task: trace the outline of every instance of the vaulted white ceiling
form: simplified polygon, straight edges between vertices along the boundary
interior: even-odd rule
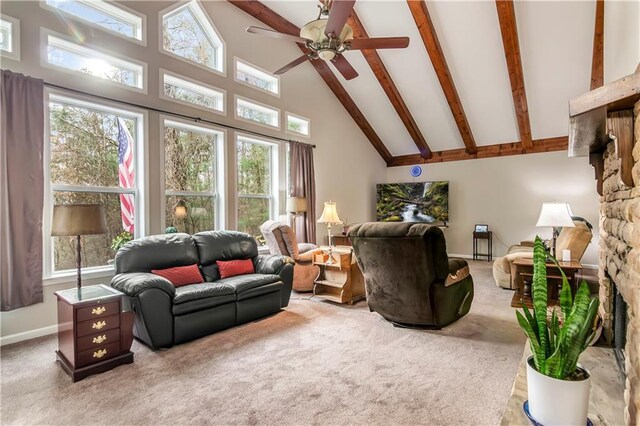
[[[595,1],[516,1],[515,7],[521,56],[533,139],[567,136],[568,132],[568,100],[589,90],[595,14]],[[477,145],[516,142],[520,140],[496,8],[494,1],[428,1],[428,8],[444,54]],[[358,0],[355,10],[370,37],[409,36],[411,41],[407,49],[378,51],[387,69],[417,124],[433,151],[463,148],[464,144],[406,2],[402,0],[390,1]],[[360,76],[347,82],[334,68],[335,73],[393,156],[415,154],[419,151],[361,53],[356,51],[344,53]],[[317,17],[317,0],[265,0],[264,4],[299,27]]]

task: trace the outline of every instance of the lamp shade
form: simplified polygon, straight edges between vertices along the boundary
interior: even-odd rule
[[[342,222],[338,216],[336,207],[336,203],[330,201],[324,203],[324,208],[321,216],[318,220],[317,223],[334,224],[341,224]]]
[[[575,226],[571,217],[570,208],[568,203],[558,203],[544,202],[536,226],[539,227],[573,227]]]
[[[63,205],[54,205],[51,236],[73,236],[97,234],[102,234],[107,232],[105,213],[104,206],[95,204],[65,204]]]
[[[305,197],[291,197],[287,199],[286,208],[287,212],[292,213],[299,213],[306,212],[308,208],[307,201]]]

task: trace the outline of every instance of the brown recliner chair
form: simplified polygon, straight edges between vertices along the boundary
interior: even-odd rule
[[[313,256],[322,251],[313,244],[305,243],[297,243],[295,234],[291,227],[281,222],[270,220],[262,224],[260,228],[271,254],[283,255],[291,257],[295,262],[293,277],[293,290],[297,292],[308,292],[313,290],[315,281],[320,273],[320,268],[313,264]]]
[[[582,218],[574,217],[574,223],[575,227],[563,227],[556,241],[556,249],[561,259],[563,249],[569,249],[571,252],[571,259],[580,261],[583,255],[591,241],[593,236],[591,224]],[[493,275],[497,286],[507,289],[515,289],[515,285],[512,274],[513,268],[513,263],[516,259],[527,258],[533,258],[533,241],[523,241],[519,244],[510,246],[506,255],[495,259],[493,266]]]
[[[348,234],[352,243],[357,260],[365,279],[367,299],[370,310],[377,312],[386,319],[399,326],[427,328],[441,328],[454,322],[469,312],[474,294],[473,281],[466,261],[462,259],[447,258],[445,237],[440,228],[425,224],[411,223],[389,223],[375,222],[356,225],[350,229]]]

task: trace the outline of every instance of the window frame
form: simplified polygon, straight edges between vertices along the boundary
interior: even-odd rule
[[[234,94],[234,115],[235,119],[241,121],[249,123],[271,129],[281,130],[281,111],[279,108],[266,104],[262,103],[246,97]],[[248,119],[243,117],[238,114],[238,101],[246,102],[272,111],[277,112],[277,126],[269,124],[262,123],[254,120]]]
[[[96,80],[114,87],[121,88],[144,94],[148,94],[148,67],[146,63],[133,59],[129,57],[95,47],[94,45],[86,44],[81,45],[69,37],[45,28],[41,28],[41,67],[55,70],[76,76],[81,76],[82,78],[95,83]],[[139,77],[141,87],[119,83],[108,79],[78,71],[58,65],[50,63],[48,59],[48,52],[50,37],[57,39],[63,44],[70,45],[69,49],[77,52],[80,54],[86,54],[106,61],[110,59],[115,60],[116,64],[119,62],[124,66],[133,66],[139,69]]]
[[[289,134],[306,138],[311,138],[311,120],[308,118],[300,115],[285,111],[285,129],[287,134]],[[292,117],[296,119],[305,121],[307,122],[308,134],[303,133],[292,130],[289,129],[289,117]]]
[[[59,9],[48,3],[48,0],[40,0],[41,7],[53,13],[61,13],[68,18],[118,37],[143,46],[147,47],[147,19],[146,15],[135,10],[116,1],[92,0],[93,1],[81,0],[78,1],[105,14],[110,15],[129,23],[135,28],[136,36],[131,37],[127,35],[96,23],[88,19],[71,13],[62,9]],[[132,15],[139,19],[139,22],[133,22],[130,17],[125,15]]]
[[[158,14],[158,47],[160,52],[183,62],[200,68],[213,73],[226,77],[227,73],[226,59],[227,49],[226,43],[221,34],[214,24],[212,19],[202,6],[199,0],[189,0],[185,2],[180,1],[162,10]],[[204,18],[209,24],[213,32],[213,36],[214,40],[211,40],[218,50],[216,53],[216,65],[220,64],[220,69],[207,66],[164,49],[163,38],[164,16],[176,13],[181,9],[191,7],[195,5],[191,10],[197,18]],[[204,33],[208,33],[207,29],[203,27]],[[220,43],[216,46],[216,41]],[[212,33],[207,35],[211,37]]]
[[[16,18],[0,13],[0,20],[7,22],[11,25],[11,51],[5,50],[0,50],[0,56],[4,59],[12,59],[17,61],[21,61],[21,42],[20,37],[21,33],[20,26],[20,20]]]
[[[281,81],[280,76],[272,73],[241,58],[234,56],[234,69],[233,71],[234,81],[238,83],[251,88],[278,98],[280,98],[281,94]],[[237,75],[238,71],[238,63],[241,63],[246,66],[254,69],[259,72],[264,73],[268,75],[276,80],[277,87],[277,91],[275,92],[262,88],[239,79]]]
[[[194,79],[160,68],[159,71],[159,97],[165,100],[194,108],[200,109],[209,112],[213,112],[225,116],[227,115],[226,100],[227,102],[227,91],[218,87],[204,83]],[[221,110],[212,109],[202,105],[197,104],[171,97],[165,94],[164,88],[165,80],[165,76],[170,76],[170,77],[178,80],[182,80],[186,83],[202,87],[202,88],[221,93],[222,97],[221,103],[223,109]]]
[[[166,229],[166,196],[211,196],[214,200],[214,229],[218,230],[225,229],[227,223],[226,216],[226,196],[227,184],[226,179],[227,154],[226,150],[227,134],[227,130],[221,127],[202,123],[194,124],[187,120],[165,114],[160,114],[159,119],[160,126],[159,127],[161,144],[160,145],[160,170],[161,212],[160,216],[162,229]],[[165,127],[174,127],[180,128],[184,130],[209,134],[214,134],[216,138],[214,149],[216,173],[215,192],[213,193],[190,191],[170,191],[166,190],[165,146],[164,131]]]
[[[54,267],[54,259],[53,255],[54,245],[51,235],[54,196],[54,192],[59,191],[97,193],[135,194],[135,238],[140,238],[149,234],[149,198],[148,149],[149,143],[146,128],[148,121],[148,112],[143,109],[126,106],[126,110],[118,103],[101,100],[97,102],[89,96],[73,94],[57,89],[45,88],[44,106],[45,106],[44,134],[45,142],[43,153],[44,175],[43,253],[43,279],[44,285],[54,285],[61,282],[67,282],[69,278],[77,274],[75,269],[56,271]],[[136,128],[134,164],[136,186],[134,191],[122,189],[118,187],[105,187],[59,184],[51,183],[51,142],[50,103],[61,103],[101,111],[136,120]],[[113,274],[113,265],[103,265],[91,267],[82,267],[82,276],[86,279],[108,276]]]
[[[280,149],[281,145],[277,142],[239,132],[236,132],[234,137],[235,183],[236,193],[235,206],[235,219],[236,229],[238,229],[240,198],[269,199],[269,219],[274,220],[279,216],[281,200],[280,189],[281,171],[279,167],[280,160]],[[237,151],[240,140],[256,144],[271,147],[269,169],[271,194],[242,194],[237,190],[238,182],[238,160]]]

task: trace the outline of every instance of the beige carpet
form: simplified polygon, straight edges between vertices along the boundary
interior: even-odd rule
[[[49,337],[4,348],[1,355],[1,424],[365,424],[496,425],[505,407],[521,356],[525,339],[509,306],[512,293],[494,286],[489,262],[472,262],[476,295],[470,314],[442,331],[420,331],[396,328],[374,313],[370,313],[363,301],[354,307],[342,306],[298,296],[285,312],[166,350],[154,352],[139,343],[134,342],[135,362],[73,384],[54,360],[55,338]]]

